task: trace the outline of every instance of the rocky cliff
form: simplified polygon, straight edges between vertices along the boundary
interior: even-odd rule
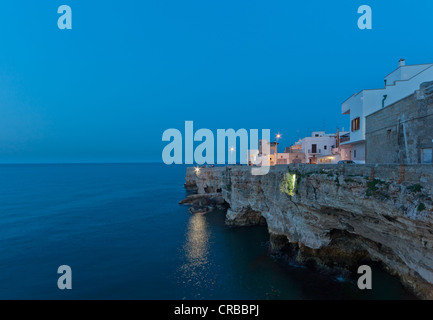
[[[274,167],[266,176],[252,176],[250,167],[242,166],[203,168],[198,172],[188,168],[185,187],[196,190],[196,198],[186,202],[194,203],[197,212],[202,197],[209,197],[213,200],[204,202],[208,204],[226,202],[228,207],[226,218],[226,224],[240,226],[266,223],[270,234],[271,245],[274,251],[288,245],[296,248],[298,260],[315,260],[328,265],[335,263],[353,265],[362,260],[369,259],[380,262],[392,273],[399,276],[403,283],[415,291],[420,297],[433,299],[433,205],[432,197],[433,175],[433,166],[429,165],[291,165]]]

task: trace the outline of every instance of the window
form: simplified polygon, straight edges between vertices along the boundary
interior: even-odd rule
[[[356,158],[356,150],[353,151],[354,158]]]
[[[432,156],[433,152],[431,151],[433,150],[432,148],[428,148],[426,149],[422,149],[421,152],[421,162],[424,163],[433,163],[432,160]]]
[[[327,146],[325,144],[324,149],[325,150],[327,150]]]
[[[312,144],[312,149],[311,153],[317,153],[317,144]]]
[[[387,131],[387,139],[390,140],[392,130],[390,129],[388,130]]]
[[[358,117],[354,119],[353,119],[351,124],[352,126],[351,125],[352,132],[356,131],[360,129],[360,118]]]

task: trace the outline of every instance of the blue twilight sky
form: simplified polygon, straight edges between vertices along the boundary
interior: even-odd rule
[[[364,88],[383,87],[383,78],[397,67],[398,60],[403,57],[408,64],[433,63],[433,46],[430,40],[433,30],[433,0],[392,1],[378,0],[311,1],[199,0],[86,1],[82,0],[25,1],[1,1],[0,10],[0,162],[160,161],[162,149],[167,144],[160,140],[164,130],[170,128],[183,129],[185,120],[194,120],[195,129],[266,128],[283,133],[282,144],[287,146],[314,130],[336,131],[337,126],[349,128],[349,118],[340,114],[341,101]],[[359,30],[357,26],[357,8],[364,4],[371,5],[373,12],[373,30]],[[57,8],[64,4],[71,6],[73,14],[73,30],[58,30],[57,25]]]

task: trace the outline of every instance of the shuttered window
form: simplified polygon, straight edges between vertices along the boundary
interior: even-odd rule
[[[352,132],[356,131],[360,129],[360,118],[358,117],[352,120],[352,130],[351,130]]]

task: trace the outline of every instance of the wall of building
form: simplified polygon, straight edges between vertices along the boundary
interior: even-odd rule
[[[348,145],[340,145],[340,154],[341,160],[351,160],[351,148],[350,144]]]
[[[336,155],[326,156],[322,156],[318,157],[317,162],[317,164],[337,164],[341,159],[341,158],[340,154],[334,154]]]
[[[355,143],[351,144],[351,160],[352,160],[357,163],[359,163],[361,164],[366,162],[366,144],[363,140],[363,142]]]
[[[412,65],[404,66],[400,67],[393,72],[387,76],[385,78],[387,85],[391,85],[395,84],[396,81],[407,80],[415,76],[424,70],[428,64],[426,65]]]
[[[433,94],[427,97],[424,92],[427,83],[418,92],[392,105],[378,111],[366,117],[366,161],[369,163],[406,163],[410,164],[421,163],[421,150],[424,148],[433,148]]]
[[[342,104],[342,114],[350,114],[350,124],[354,118],[360,117],[360,130],[351,133],[350,140],[352,142],[360,141],[365,139],[366,124],[365,117],[381,109],[382,107],[382,101],[385,95],[387,95],[383,105],[386,107],[414,93],[419,87],[421,83],[433,80],[433,66],[425,65],[417,65],[415,66],[406,66],[398,69],[392,73],[387,78],[387,84],[385,88],[380,89],[364,90],[352,96]],[[401,77],[405,81],[398,81]]]
[[[306,163],[306,161],[305,154],[301,152],[286,152],[284,153],[279,153],[277,154],[278,160],[278,164],[282,164],[301,163]]]
[[[309,160],[308,159],[312,157],[312,145],[316,143],[316,150],[317,156],[332,156],[332,150],[336,145],[336,140],[335,136],[324,135],[326,136],[312,137],[307,137],[302,139],[302,150],[304,153],[308,164]]]

